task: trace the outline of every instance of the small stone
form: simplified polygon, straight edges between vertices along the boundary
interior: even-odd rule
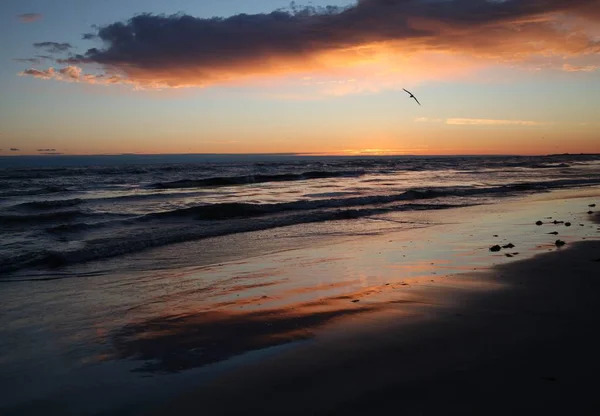
[[[571,223],[570,222],[566,222],[565,225],[565,226],[570,227],[571,225]]]
[[[498,235],[493,235],[493,237],[498,237]]]
[[[360,302],[358,301],[360,300],[356,299],[351,301],[354,303]]]
[[[501,250],[501,246],[497,245],[495,245],[491,247],[490,246],[489,251],[493,252],[497,252]]]
[[[555,245],[558,247],[564,246],[566,243],[563,241],[559,239],[555,241]]]
[[[539,225],[543,225],[543,222],[540,220],[539,219],[536,223],[536,225],[541,226]]]
[[[505,256],[508,257],[513,257],[513,255],[508,253],[505,253]]]
[[[507,244],[501,247],[504,248],[514,248],[515,246],[514,244],[510,243]]]
[[[593,214],[593,211],[589,210],[591,211],[586,212],[589,214]]]
[[[553,235],[558,235],[558,233],[559,232],[555,231],[553,232],[547,233]]]
[[[595,204],[591,204],[587,206],[591,207],[595,207],[597,205]]]

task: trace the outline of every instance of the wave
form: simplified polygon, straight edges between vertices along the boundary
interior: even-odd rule
[[[57,200],[53,200],[37,201],[22,203],[14,206],[13,208],[22,208],[42,210],[47,210],[52,209],[72,207],[83,203],[86,201],[76,198],[78,199]]]
[[[171,218],[192,217],[196,219],[209,221],[256,217],[272,214],[279,214],[290,211],[306,211],[320,209],[347,208],[371,205],[380,205],[403,201],[423,200],[446,197],[473,197],[491,194],[509,195],[513,193],[528,191],[539,191],[573,185],[600,184],[600,178],[595,179],[569,180],[558,180],[541,183],[537,182],[519,183],[508,185],[491,186],[478,188],[465,187],[411,189],[398,194],[364,196],[354,197],[295,201],[291,202],[258,204],[240,202],[209,204],[145,215],[139,219],[145,221],[161,218],[166,219]]]
[[[97,228],[104,225],[104,223],[97,223],[93,224],[87,223],[74,223],[72,224],[63,224],[56,226],[50,227],[45,229],[45,231],[52,234],[75,233],[93,228]]]
[[[561,168],[567,168],[572,167],[568,164],[564,163],[553,163],[555,164],[549,163],[534,163],[536,164],[527,165],[526,167],[533,169],[540,169]]]
[[[300,224],[340,220],[351,220],[390,212],[401,211],[443,209],[477,204],[490,201],[490,195],[495,198],[573,186],[600,185],[600,177],[594,178],[553,180],[545,182],[527,182],[504,185],[489,185],[478,187],[447,187],[411,189],[401,193],[312,200],[304,200],[281,203],[255,204],[244,202],[209,204],[134,217],[114,214],[123,220],[117,224],[113,221],[100,222],[98,217],[105,217],[109,214],[94,214],[79,210],[39,213],[35,215],[0,215],[0,225],[19,226],[44,223],[48,233],[68,233],[97,228],[109,224],[118,225],[117,232],[109,234],[89,232],[80,244],[64,250],[47,250],[0,259],[0,272],[12,271],[30,267],[55,267],[113,257],[180,242],[200,240],[206,238]]]
[[[219,220],[223,220],[235,218],[246,218],[281,213],[288,211],[304,211],[328,208],[346,208],[357,206],[383,204],[412,198],[410,193],[402,193],[404,194],[380,196],[360,197],[337,199],[310,200],[279,203],[258,204],[238,202],[212,204],[192,207],[157,213],[148,214],[139,219],[144,221],[162,218],[195,217],[195,219],[208,221]]]
[[[330,221],[356,219],[394,211],[444,209],[460,207],[466,205],[438,204],[407,204],[393,207],[374,207],[358,209],[348,209],[330,210],[307,213],[300,213],[279,217],[257,218],[252,221],[240,219],[227,222],[225,226],[215,227],[206,227],[199,223],[189,223],[172,227],[165,226],[148,231],[146,227],[140,228],[133,232],[117,234],[113,239],[101,238],[87,241],[79,247],[68,251],[47,250],[42,252],[16,256],[6,259],[0,258],[0,272],[11,272],[22,269],[34,267],[45,267],[54,268],[108,258],[137,252],[152,248],[183,242],[198,240],[225,235],[269,229],[300,224]]]
[[[86,212],[79,210],[67,210],[63,211],[50,212],[35,214],[4,214],[0,215],[0,227],[20,227],[46,224],[50,223],[71,222],[78,219],[84,218],[99,219],[113,216],[123,218],[124,214],[116,214],[96,213]]]
[[[235,202],[231,203],[221,203],[184,208],[166,212],[147,214],[139,220],[145,220],[159,218],[193,217],[199,220],[224,220],[234,218],[244,218],[283,213],[289,211],[305,211],[332,208],[346,208],[370,205],[378,205],[401,201],[424,199],[448,196],[448,192],[429,190],[412,190],[399,194],[368,196],[334,199],[306,200],[290,202],[259,204]]]
[[[282,182],[332,178],[343,177],[357,177],[365,174],[365,171],[312,171],[296,174],[292,173],[284,174],[276,174],[270,175],[266,174],[248,175],[221,177],[214,177],[194,180],[186,179],[171,182],[157,183],[151,185],[151,187],[162,189],[208,187],[229,186],[274,182]]]
[[[28,196],[49,194],[53,193],[57,193],[69,191],[69,189],[64,187],[58,186],[47,186],[42,188],[29,189],[19,190],[12,190],[8,191],[0,192],[0,197]]]
[[[192,191],[188,192],[182,191],[175,191],[171,193],[156,191],[156,193],[142,194],[135,194],[113,196],[98,198],[91,198],[87,200],[91,203],[100,202],[106,202],[110,201],[119,202],[123,202],[146,201],[158,199],[159,200],[166,199],[181,198],[197,196],[201,195],[205,192],[201,191]]]

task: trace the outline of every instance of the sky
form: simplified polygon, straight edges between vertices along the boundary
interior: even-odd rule
[[[101,0],[1,0],[0,9],[0,155],[210,153],[281,153],[349,155],[402,154],[407,155],[600,153],[600,0],[320,0],[291,2],[275,0]],[[402,90],[412,91],[421,105]]]

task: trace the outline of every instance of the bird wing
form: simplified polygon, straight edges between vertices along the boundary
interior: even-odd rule
[[[420,105],[421,105],[417,98],[413,96],[412,98],[414,98],[416,102]]]
[[[403,88],[403,90],[411,95],[413,94],[409,91]]]

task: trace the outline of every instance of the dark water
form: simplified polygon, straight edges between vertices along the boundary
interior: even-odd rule
[[[389,212],[437,209],[502,201],[503,197],[535,192],[600,184],[600,156],[566,155],[539,157],[385,157],[373,158],[324,157],[280,156],[231,157],[153,156],[26,158],[4,158],[0,160],[0,273],[6,276],[21,272],[40,273],[65,266],[116,257],[182,242],[291,225],[366,218]],[[168,267],[163,257],[160,267]]]

